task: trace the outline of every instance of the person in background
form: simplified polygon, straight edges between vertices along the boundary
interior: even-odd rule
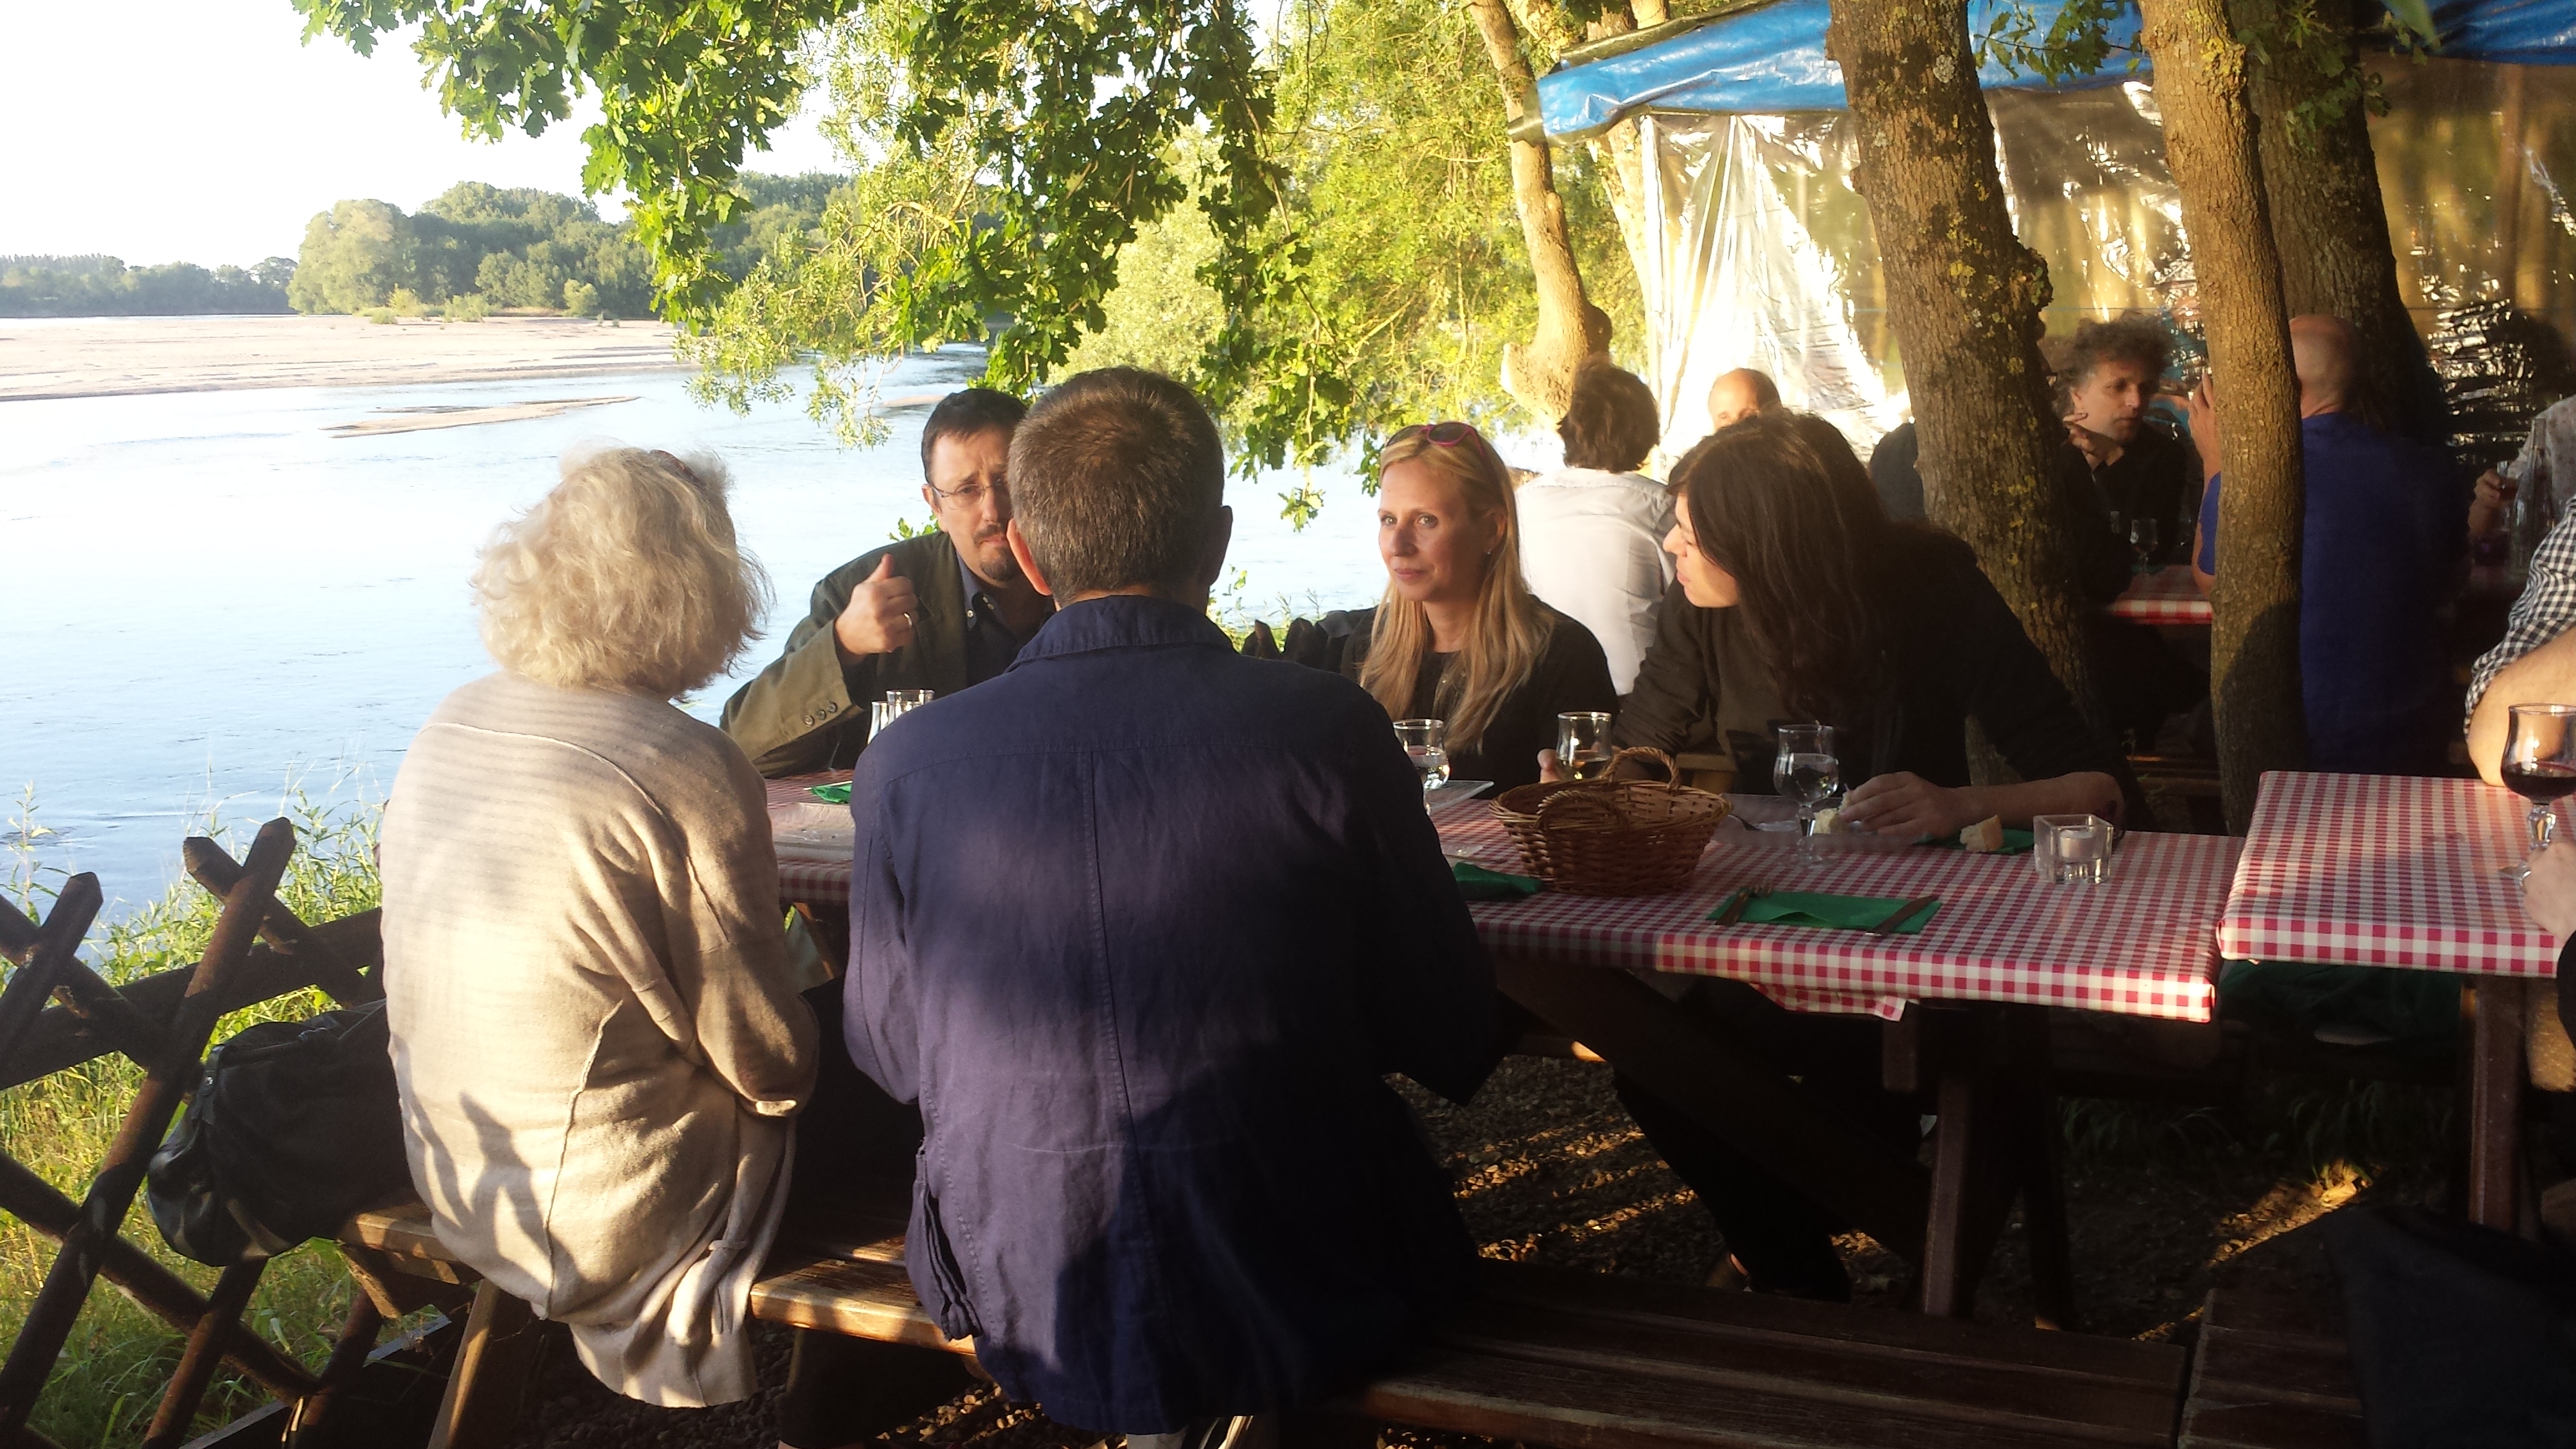
[[[1619,699],[1602,646],[1583,624],[1541,602],[1523,581],[1521,532],[1513,491],[1499,457],[1477,429],[1461,421],[1400,428],[1380,452],[1379,547],[1390,577],[1382,603],[1355,624],[1341,667],[1375,698],[1391,719],[1444,719],[1452,778],[1490,780],[1504,790],[1538,779],[1538,753],[1555,745],[1559,712],[1616,710]]]
[[[1231,533],[1216,425],[1177,382],[1128,368],[1075,375],[1036,404],[1011,448],[1018,509],[1007,534],[1024,575],[1063,604],[1001,679],[905,714],[859,760],[846,1037],[859,1066],[897,1099],[919,1101],[927,1128],[907,1253],[913,1286],[944,1334],[965,1338],[1008,1397],[1142,1449],[1251,1443],[1251,1417],[1328,1397],[1415,1343],[1469,1290],[1474,1254],[1444,1175],[1385,1076],[1396,1072],[1463,1103],[1499,1056],[1492,974],[1422,807],[1418,779],[1379,708],[1344,678],[1239,656],[1205,612]]]
[[[2500,764],[2508,737],[2511,705],[2576,701],[2576,519],[2563,518],[2550,529],[2530,559],[2526,586],[2511,608],[2504,638],[2475,663],[2467,695],[2467,748],[2470,761],[2487,782],[2501,785]]]
[[[2301,687],[2313,769],[2361,773],[2438,774],[2445,770],[2453,727],[2445,660],[2445,612],[2465,545],[2468,491],[2449,462],[2431,449],[2366,424],[2345,410],[2356,367],[2354,331],[2338,318],[2312,315],[2291,319],[2293,358],[2300,384],[2305,487],[2300,624]],[[2205,592],[2215,581],[2222,481],[2219,469],[2221,432],[2207,380],[2190,401],[2190,425],[2208,473],[2195,545],[2195,574]]]
[[[1770,779],[1776,724],[1801,720],[1833,724],[1846,793],[1840,818],[1851,828],[1910,838],[1944,838],[1992,815],[2019,826],[2038,813],[2125,814],[2118,757],[2096,737],[1964,544],[1932,529],[1891,524],[1881,513],[1866,475],[1837,430],[1816,417],[1768,417],[1738,424],[1698,444],[1675,467],[1676,523],[1668,540],[1679,578],[1633,692],[1612,731],[1615,743],[1682,750],[1710,723],[1737,753],[1739,789],[1762,790]],[[1830,1239],[1840,1226],[1829,1214],[1702,1129],[1684,1113],[1623,1076],[1617,1090],[1640,1127],[1715,1218],[1739,1270],[1754,1290],[1844,1300],[1851,1285]],[[1780,1064],[1911,1152],[1917,1105],[1879,1091],[1878,1034],[1871,1023],[1788,1013],[1738,982],[1695,983],[1698,1005],[1742,1027],[1742,1039],[1770,1044]],[[1972,784],[1964,744],[1972,715],[2022,782],[1985,788]]]
[[[1534,477],[1515,492],[1521,567],[1528,587],[1542,602],[1584,626],[1602,648],[1615,692],[1627,691],[1655,628],[1656,611],[1672,579],[1669,560],[1659,543],[1671,526],[1672,504],[1662,484],[1637,473],[1659,438],[1658,406],[1642,380],[1598,357],[1577,370],[1567,415],[1558,426],[1566,466]]]
[[[2189,445],[2149,415],[2171,357],[2171,337],[2162,321],[2150,315],[2133,314],[2106,321],[2088,319],[2080,324],[2061,354],[2056,374],[2060,415],[2111,512],[2126,526],[2148,521],[2157,528],[2156,564],[2188,553],[2188,490],[2193,482]]]
[[[1006,464],[1010,437],[1026,409],[1018,399],[992,389],[970,388],[948,394],[926,418],[921,436],[924,494],[938,527],[864,554],[816,583],[808,616],[792,629],[781,657],[736,691],[723,707],[722,724],[766,776],[776,777],[850,766],[867,744],[868,704],[891,690],[929,689],[944,697],[999,675],[1051,611],[1051,603],[1022,577],[1002,537],[1011,513]]]
[[[1711,385],[1708,402],[1712,431],[1720,430],[1738,421],[1761,413],[1778,411],[1782,405],[1778,387],[1768,375],[1750,368],[1737,368],[1721,375]]]

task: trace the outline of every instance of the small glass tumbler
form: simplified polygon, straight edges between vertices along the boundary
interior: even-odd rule
[[[900,712],[896,706],[887,701],[874,701],[869,704],[869,725],[868,737],[871,742]]]
[[[1609,738],[1611,715],[1605,712],[1582,711],[1558,713],[1557,755],[1561,766],[1571,778],[1584,781],[1606,777],[1615,752]]]
[[[1412,719],[1394,722],[1395,732],[1419,775],[1422,788],[1427,792],[1443,787],[1450,777],[1449,757],[1445,747],[1446,721],[1437,719]]]
[[[2036,816],[2032,822],[2034,863],[2042,879],[2052,884],[2100,884],[2107,880],[2115,830],[2110,822],[2089,814]]]

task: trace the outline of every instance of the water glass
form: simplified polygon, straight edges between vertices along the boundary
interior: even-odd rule
[[[2090,814],[2037,816],[2033,820],[2033,861],[2042,879],[2051,884],[2101,884],[2108,878],[2115,829],[2110,822]]]
[[[1609,738],[1611,715],[1605,712],[1584,711],[1558,713],[1557,755],[1562,768],[1575,780],[1590,780],[1606,776],[1615,752]]]
[[[886,695],[887,703],[901,706],[897,712],[931,702],[936,696],[935,691],[929,689],[889,690]]]
[[[894,704],[884,701],[874,701],[869,704],[869,721],[868,738],[871,742],[899,712]]]
[[[1839,763],[1835,755],[1835,732],[1833,726],[1814,723],[1778,726],[1774,774],[1774,792],[1797,801],[1801,861],[1810,865],[1822,862],[1813,842],[1816,809],[1840,790]]]
[[[1427,792],[1444,786],[1450,777],[1449,757],[1445,747],[1447,722],[1437,719],[1412,719],[1395,722],[1394,729],[1419,775],[1422,788]]]
[[[2140,572],[2153,572],[2160,564],[2161,538],[2159,520],[2140,516],[2131,521],[2128,538]]]

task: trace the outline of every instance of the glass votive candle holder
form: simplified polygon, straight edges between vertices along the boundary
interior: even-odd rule
[[[2042,879],[2052,884],[2101,884],[2108,878],[2115,829],[2110,822],[2095,815],[2039,815],[2032,820],[2034,864]]]

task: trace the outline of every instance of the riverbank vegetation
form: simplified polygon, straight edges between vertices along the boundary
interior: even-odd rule
[[[608,223],[588,201],[534,188],[501,188],[478,182],[460,182],[412,213],[378,199],[344,199],[311,218],[284,297],[298,313],[441,315],[451,320],[477,320],[498,310],[628,318],[652,315],[652,264],[629,222]],[[747,274],[774,251],[801,239],[819,223],[827,196],[844,179],[826,174],[780,177],[752,174],[742,178],[748,204],[714,235],[720,266],[735,276]]]
[[[75,256],[26,255],[0,256],[0,317],[65,317],[283,313],[289,310],[287,291],[296,263],[284,257],[271,257],[250,268],[227,265],[210,269],[184,262],[132,268],[118,257],[94,254]]]
[[[94,1290],[34,1414],[32,1425],[58,1444],[110,1449],[138,1444],[178,1360],[180,1335],[102,1281]],[[122,1119],[142,1074],[129,1059],[113,1054],[0,1094],[0,1150],[76,1200],[84,1193]],[[372,908],[380,901],[373,849],[378,807],[325,808],[297,792],[284,805],[300,842],[278,896],[305,920],[318,922]],[[274,1262],[262,1278],[245,1320],[284,1353],[318,1371],[351,1301],[344,1262],[329,1244],[313,1242]],[[192,883],[180,882],[158,899],[96,927],[80,958],[114,984],[191,964],[206,946],[220,908],[214,897]],[[0,1342],[13,1342],[55,1255],[55,1245],[12,1216],[0,1213]],[[4,838],[9,848],[0,893],[12,906],[40,916],[65,874],[51,859],[31,800],[22,800]],[[140,1200],[124,1225],[128,1239],[202,1291],[212,1287],[217,1272],[176,1256],[161,1240]],[[226,1371],[206,1396],[199,1426],[212,1427],[265,1400],[262,1389]],[[218,1042],[257,1020],[304,1018],[330,1006],[318,993],[304,992],[237,1013],[217,1026]],[[214,834],[237,857],[248,848],[250,828],[209,820],[194,832]]]

